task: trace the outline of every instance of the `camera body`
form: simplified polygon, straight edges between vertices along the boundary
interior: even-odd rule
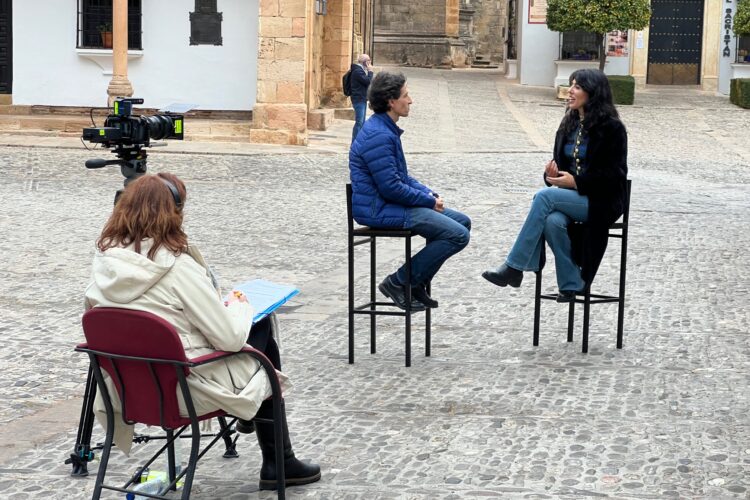
[[[114,101],[113,108],[113,113],[107,116],[103,127],[91,127],[83,129],[82,138],[89,142],[102,144],[106,147],[122,145],[150,146],[150,140],[173,139],[182,140],[184,136],[184,115],[172,113],[166,113],[149,116],[133,115],[133,104],[143,104],[143,99],[131,98],[119,98]]]

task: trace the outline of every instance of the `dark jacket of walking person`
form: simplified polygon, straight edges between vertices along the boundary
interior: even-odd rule
[[[403,131],[396,124],[399,118],[408,116],[412,101],[403,75],[383,72],[375,76],[371,84],[369,94],[370,105],[375,114],[368,119],[351,147],[349,164],[353,195],[352,199],[353,217],[360,224],[380,228],[400,228],[411,229],[428,240],[426,246],[412,258],[411,282],[407,284],[405,265],[389,276],[379,286],[380,291],[403,309],[407,307],[405,286],[411,286],[413,299],[412,308],[418,310],[427,307],[437,307],[437,303],[426,293],[425,284],[430,282],[446,260],[463,249],[469,243],[471,222],[466,215],[446,207],[443,199],[434,191],[409,175],[401,141]]]
[[[556,135],[553,158],[545,167],[544,180],[547,186],[536,194],[525,222],[504,264],[482,274],[486,279],[500,286],[520,286],[524,271],[539,271],[542,235],[553,250],[559,291],[558,302],[570,302],[592,282],[607,247],[609,227],[622,215],[626,203],[627,151],[627,134],[614,105],[610,85],[602,71],[586,69],[574,72],[571,76],[567,110]],[[584,232],[588,237],[588,246],[582,246]],[[570,222],[584,222],[576,226]]]
[[[186,189],[184,183],[173,174],[160,173],[156,175],[145,175],[130,183],[120,197],[98,240],[93,266],[93,279],[85,293],[85,309],[100,307],[123,308],[155,314],[172,324],[179,335],[188,358],[194,358],[217,351],[237,352],[248,343],[265,354],[277,370],[282,369],[276,338],[278,332],[272,317],[268,317],[250,326],[254,317],[253,306],[241,292],[230,294],[224,302],[205,261],[196,248],[188,245],[188,238],[182,228]],[[260,476],[260,489],[276,489],[274,432],[273,424],[252,421],[255,417],[273,419],[270,382],[256,360],[242,356],[235,356],[222,361],[192,368],[187,379],[197,414],[205,414],[221,410],[239,418],[236,430],[240,432],[256,432],[263,458]],[[286,485],[311,483],[321,478],[319,466],[304,463],[295,458],[284,419],[284,442]],[[133,427],[115,418],[115,444],[127,453],[132,445]],[[120,405],[113,384],[108,378],[109,393],[113,396],[113,405],[119,413]],[[181,415],[188,415],[178,386],[177,393]],[[279,372],[282,389],[289,388],[287,377]],[[103,405],[97,400],[97,415]]]
[[[352,134],[352,142],[355,140],[365,121],[367,102],[367,96],[368,90],[373,74],[370,57],[366,54],[359,55],[357,63],[351,65],[351,100],[355,115],[355,122]]]

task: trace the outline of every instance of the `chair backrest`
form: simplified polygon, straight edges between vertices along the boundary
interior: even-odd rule
[[[97,351],[96,358],[99,364],[110,376],[114,382],[122,404],[123,419],[128,423],[137,422],[169,428],[178,428],[181,422],[176,394],[179,370],[187,377],[189,370],[182,342],[174,327],[162,318],[147,312],[115,308],[93,308],[83,315],[82,323],[89,350]]]
[[[353,215],[352,202],[352,187],[351,183],[347,183],[346,186],[347,213],[347,220],[349,235],[352,235],[354,227]]]

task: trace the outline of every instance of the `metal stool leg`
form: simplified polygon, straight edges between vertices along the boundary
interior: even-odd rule
[[[412,270],[411,249],[411,238],[407,237],[405,239],[406,278],[406,282],[404,285],[406,293],[405,329],[405,367],[411,367],[411,305],[412,301],[411,288],[411,274]]]
[[[349,327],[348,362],[353,365],[354,361],[354,253],[353,236],[350,231],[348,238],[348,305]]]
[[[375,301],[376,303],[376,237],[372,237],[371,240],[370,273],[370,293],[371,311],[376,311]],[[370,339],[371,355],[376,353],[376,314],[370,314]]]
[[[426,311],[425,322],[426,322],[425,329],[425,356],[427,357],[431,356],[431,309],[427,307]],[[431,281],[426,282],[426,291],[429,296],[431,293]]]
[[[567,332],[567,342],[573,342],[574,319],[575,313],[575,301],[569,303],[568,327]]]
[[[588,351],[589,322],[590,310],[590,286],[587,286],[585,290],[584,305],[583,329],[582,348],[582,353],[587,353]]]
[[[533,346],[539,346],[540,315],[541,299],[541,283],[542,281],[541,270],[536,272],[535,300],[534,305],[534,319],[533,342]]]

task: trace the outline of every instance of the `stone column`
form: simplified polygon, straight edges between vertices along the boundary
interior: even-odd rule
[[[342,84],[342,77],[350,68],[352,61],[358,54],[352,54],[352,42],[353,8],[352,0],[337,0],[328,2],[328,13],[325,17],[323,39],[323,84],[321,100],[326,107],[338,107],[347,106],[347,98],[343,95]]]
[[[305,0],[260,0],[258,74],[256,103],[253,109],[253,123],[250,138],[253,142],[307,145],[307,105],[304,98],[305,80],[305,38],[307,9]]]
[[[113,74],[107,90],[108,96],[108,106],[112,106],[113,102],[116,97],[129,97],[133,95],[133,89],[127,75],[128,55],[128,0],[113,0]]]

